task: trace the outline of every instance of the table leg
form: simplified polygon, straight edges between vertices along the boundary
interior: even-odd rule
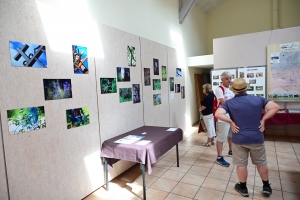
[[[105,173],[106,179],[105,177],[106,181],[106,190],[109,191],[108,175],[108,171],[107,160],[108,159],[104,158],[105,168]]]
[[[176,149],[177,163],[177,167],[179,167],[179,157],[178,148],[178,144],[176,144]]]
[[[146,190],[145,175],[145,164],[140,163],[140,167],[142,171],[143,183],[143,199],[146,200]]]

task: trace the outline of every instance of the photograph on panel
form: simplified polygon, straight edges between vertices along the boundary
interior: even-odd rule
[[[116,78],[100,78],[100,80],[101,94],[117,93],[117,87]]]
[[[182,75],[181,68],[176,68],[176,77],[182,77]]]
[[[239,76],[240,78],[244,78],[244,72],[239,72]]]
[[[7,111],[8,125],[8,129],[10,134],[17,134],[30,131],[41,129],[46,127],[45,115],[44,106],[39,106],[41,107],[30,107],[17,109],[9,110]]]
[[[184,99],[185,97],[185,86],[181,86],[181,98]]]
[[[66,110],[67,130],[68,129],[74,128],[82,126],[89,124],[90,124],[89,107],[81,107],[83,108],[78,108]]]
[[[235,76],[236,75],[232,74],[231,75],[232,82],[234,80]]]
[[[256,84],[256,79],[249,79],[249,84]]]
[[[24,43],[16,41],[9,41],[10,50],[11,64],[12,66],[19,67],[26,67],[43,68],[47,68],[47,66],[46,47],[42,45]]]
[[[141,99],[140,94],[140,84],[132,84],[132,89],[133,99],[133,103],[140,103],[141,100],[139,99]]]
[[[219,79],[219,75],[213,75],[213,79]]]
[[[219,82],[213,82],[214,87],[215,86],[218,86],[219,84]]]
[[[289,97],[288,93],[284,93],[283,95],[283,99],[286,100],[290,99],[289,98]]]
[[[250,86],[248,89],[248,91],[254,91],[254,86]]]
[[[76,74],[89,74],[88,61],[87,48],[85,47],[74,45],[72,45],[73,64],[73,66],[75,75]]]
[[[170,91],[174,91],[174,78],[172,77],[170,77]]]
[[[161,88],[161,83],[160,79],[153,79],[153,90],[160,90]]]
[[[153,94],[153,102],[154,106],[162,104],[161,103],[161,94]]]
[[[256,96],[264,97],[264,94],[256,94]]]
[[[181,90],[180,85],[180,84],[175,84],[175,93],[180,93],[180,88]]]
[[[167,70],[166,66],[162,66],[162,81],[167,81]]]
[[[263,77],[263,72],[257,72],[256,75],[257,78]]]
[[[256,91],[262,91],[263,90],[263,86],[256,86]]]
[[[130,82],[130,69],[128,68],[121,67],[117,67],[117,81],[120,82]]]
[[[135,47],[131,46],[127,46],[127,54],[128,62],[128,66],[134,66],[135,68],[136,64],[136,60]]]
[[[150,86],[151,85],[150,72],[150,68],[144,68],[144,85],[146,86]]]
[[[154,58],[153,61],[154,76],[155,75],[159,75],[159,60]]]
[[[247,78],[254,78],[254,73],[247,73]]]
[[[44,90],[45,100],[54,100],[63,99],[72,98],[72,92],[71,79],[43,79]]]
[[[119,95],[120,103],[132,101],[132,88],[119,88]]]

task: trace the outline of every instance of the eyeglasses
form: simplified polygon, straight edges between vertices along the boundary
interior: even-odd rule
[[[231,80],[233,78],[231,77],[228,77],[223,79],[227,80]]]

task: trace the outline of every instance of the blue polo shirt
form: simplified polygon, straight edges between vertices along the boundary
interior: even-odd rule
[[[259,131],[261,116],[262,109],[264,109],[266,104],[269,102],[267,99],[257,96],[249,96],[245,93],[235,95],[235,97],[231,99],[226,101],[221,107],[226,110],[229,114],[231,118],[240,129],[238,133],[233,133],[232,140],[233,144],[258,144],[264,142],[264,137],[263,133]]]

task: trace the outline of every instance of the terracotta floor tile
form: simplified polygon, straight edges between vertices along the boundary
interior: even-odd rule
[[[263,194],[262,191],[262,187],[254,187],[254,190],[253,199],[262,200],[268,199],[277,200],[283,200],[282,193],[282,191],[272,190],[272,194],[269,197]]]
[[[167,155],[163,157],[162,160],[168,161],[171,162],[177,162],[177,157],[174,155]]]
[[[198,175],[194,174],[189,174],[188,172],[180,181],[180,182],[193,185],[197,186],[201,186],[204,181],[205,177],[203,176]]]
[[[276,152],[270,151],[266,151],[266,155],[268,159],[269,156],[276,157],[277,153],[276,155]]]
[[[280,173],[280,178],[282,181],[293,182],[300,183],[300,174],[293,173],[281,172]]]
[[[232,173],[227,171],[214,169],[212,168],[208,175],[208,177],[219,179],[225,180],[229,180],[231,175],[231,174]]]
[[[191,198],[189,198],[182,196],[170,193],[169,194],[164,200],[191,200]]]
[[[197,158],[198,159],[201,155],[203,153],[195,152],[191,151],[193,152],[191,152],[189,151],[183,156],[193,158]]]
[[[269,168],[268,172],[269,174],[269,178],[274,179],[280,179],[279,172],[280,171],[274,170],[270,170]],[[259,173],[258,172],[256,168],[256,174],[255,175],[256,177],[260,177]]]
[[[195,163],[198,158],[193,158],[184,156],[180,158],[179,162],[183,164],[190,164],[191,165]]]
[[[289,159],[281,158],[279,159],[278,160],[278,164],[289,165],[294,165],[300,167],[300,165],[298,159]]]
[[[155,182],[158,178],[158,177],[147,175],[149,174],[145,174],[145,177],[146,187],[148,187]],[[143,179],[141,174],[139,177],[134,180],[135,185],[136,184],[140,184],[139,185],[143,186]]]
[[[182,150],[183,151],[187,151],[191,149],[193,147],[184,146],[180,146],[179,144],[178,150],[181,151]],[[174,147],[174,149],[175,149],[175,148]]]
[[[108,199],[111,200],[121,200],[119,199],[126,200],[134,200],[137,198],[135,197],[128,197],[123,195],[117,194],[116,194],[110,198]]]
[[[300,194],[300,183],[290,182],[285,181],[281,181],[282,187],[282,191],[286,192],[297,193],[295,194]]]
[[[235,190],[235,187],[236,183],[239,183],[237,182],[229,182],[227,186],[225,194],[226,196],[226,193],[230,193],[236,195],[240,197],[244,197],[242,196],[241,195],[241,194]],[[247,184],[248,191],[249,195],[249,198],[252,198],[253,196],[253,187],[255,186]]]
[[[253,186],[255,182],[255,178],[254,175],[248,175],[247,180],[247,185],[249,185]],[[239,179],[238,178],[237,173],[232,173],[230,178],[230,182],[237,183],[239,183]]]
[[[300,167],[298,166],[291,165],[287,165],[279,164],[279,171],[282,172],[295,173],[300,174]]]
[[[282,189],[281,187],[281,183],[279,179],[269,179],[269,183],[271,184],[271,188],[274,190],[276,190],[281,191]],[[263,187],[263,183],[260,177],[256,177],[255,180],[255,186],[257,187],[261,187],[261,188]]]
[[[176,163],[169,169],[171,170],[183,172],[187,172],[192,166],[192,165],[185,164],[181,164],[181,162],[178,168],[177,165],[177,163]]]
[[[183,172],[171,170],[166,171],[161,177],[164,178],[171,180],[178,181],[182,180],[180,179],[186,174]]]
[[[151,188],[148,188],[146,191],[146,199],[150,200],[154,199],[152,200],[164,200],[167,196],[170,193],[163,191]],[[139,200],[142,200],[143,194],[141,194]]]
[[[116,179],[116,178],[112,180],[109,183],[109,191],[116,192],[117,192],[123,188],[126,187],[127,182],[122,180]],[[106,185],[102,186],[106,189]]]
[[[271,162],[266,165],[268,165],[268,169],[276,171],[278,171],[278,164],[276,163],[271,163]]]
[[[283,196],[284,200],[299,200],[300,198],[300,194],[289,193],[287,192],[283,192]]]
[[[228,181],[217,179],[207,177],[202,185],[202,187],[209,188],[209,189],[213,189],[224,192],[225,191],[227,187]]]
[[[121,189],[118,193],[118,194],[133,198],[137,197],[141,194],[143,193],[143,187],[141,185],[135,184],[127,184],[126,187]]]
[[[203,159],[204,159],[212,161],[216,161],[217,157],[217,155],[209,154],[205,153],[201,153],[203,154],[198,158]]]
[[[213,167],[213,166],[215,163],[215,161],[212,161],[204,159],[198,159],[194,164],[194,166],[208,167],[209,168]]]
[[[241,194],[240,195],[237,191],[236,194],[229,193],[225,193],[224,198],[223,196],[223,200],[245,200],[245,197],[244,198]],[[252,197],[248,196],[250,197],[246,197],[247,198]]]
[[[233,172],[234,167],[235,166],[231,163],[229,167],[225,167],[220,165],[216,163],[213,165],[213,169],[223,170],[224,171]]]
[[[178,183],[179,182],[167,179],[161,178],[159,178],[149,187],[160,190],[167,192],[170,192]]]
[[[278,159],[282,158],[289,159],[297,159],[297,157],[295,153],[290,153],[276,152],[277,158]]]
[[[176,194],[187,197],[192,198],[195,196],[198,191],[200,187],[184,183],[180,183],[182,182],[178,183],[175,187],[171,192],[171,193]]]
[[[137,177],[141,175],[141,173],[138,173],[130,171],[125,171],[125,172],[116,177],[116,179],[122,180],[128,182],[133,182]]]
[[[157,162],[152,166],[160,167],[164,167],[168,168],[174,165],[175,162],[171,162],[163,160],[161,160]]]
[[[199,175],[203,176],[207,176],[209,172],[211,169],[212,168],[200,167],[196,166],[192,166],[188,172],[187,173]]]
[[[201,153],[205,152],[206,148],[207,147],[199,146],[194,146],[188,150],[190,151],[188,152],[197,152]]]
[[[184,150],[178,150],[179,156],[180,157],[181,157],[188,151]],[[176,156],[177,154],[176,155],[176,150],[173,150],[169,152],[168,155],[172,155]]]
[[[86,200],[106,200],[110,198],[114,195],[115,195],[115,192],[111,191],[106,191],[106,188],[105,190],[102,186],[101,188],[97,190],[85,198],[83,199]]]
[[[155,176],[159,177],[168,170],[168,168],[164,168],[158,167],[153,166],[152,169],[152,173],[149,175],[154,176]]]
[[[201,187],[200,190],[199,190],[194,198],[196,200],[221,200],[223,197],[224,196],[224,192],[219,191],[211,189]]]

